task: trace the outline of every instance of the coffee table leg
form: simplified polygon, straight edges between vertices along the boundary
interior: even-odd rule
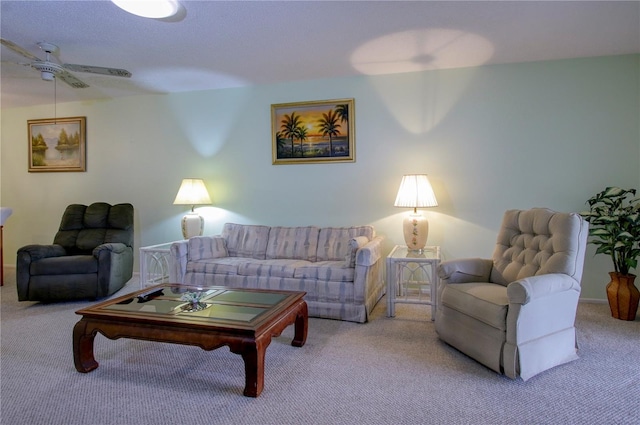
[[[244,344],[241,352],[239,353],[243,358],[245,366],[245,384],[244,395],[248,397],[258,397],[264,388],[264,372],[266,348],[267,344],[260,340],[258,341]]]
[[[307,336],[308,328],[308,308],[306,302],[302,301],[301,307],[298,312],[295,321],[295,331],[294,338],[291,345],[297,347],[301,347],[305,344]]]
[[[89,372],[97,368],[98,364],[95,360],[93,353],[93,345],[96,332],[86,333],[87,323],[83,318],[74,326],[73,333],[73,345],[74,363],[77,371],[85,373]]]

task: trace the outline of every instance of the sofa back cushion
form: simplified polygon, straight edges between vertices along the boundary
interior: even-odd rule
[[[208,259],[223,258],[228,256],[228,252],[226,246],[226,241],[223,237],[219,236],[208,237],[204,236],[197,236],[189,238],[188,243],[189,261],[196,261],[204,259]]]
[[[314,226],[309,226],[305,227],[271,227],[266,252],[266,259],[294,259],[305,260],[313,262],[317,261],[317,250],[319,233],[320,229]]]
[[[588,223],[577,213],[562,213],[543,208],[535,208],[528,210],[510,210],[505,213],[493,255],[493,265],[490,281],[506,286],[516,280],[536,275],[555,273],[570,275],[579,282],[581,280],[588,229]]]
[[[329,227],[320,229],[318,242],[317,261],[344,261],[351,252],[350,245],[350,240],[357,237],[363,236],[370,240],[375,237],[373,226],[358,226],[356,227]]]
[[[222,231],[222,235],[226,241],[227,252],[230,257],[244,257],[258,259],[266,259],[266,249],[269,238],[270,227],[258,225],[245,225],[241,224],[225,223]]]

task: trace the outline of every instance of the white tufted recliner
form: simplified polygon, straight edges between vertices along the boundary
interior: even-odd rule
[[[505,213],[492,259],[474,258],[441,262],[438,272],[441,280],[439,291],[439,304],[435,324],[439,338],[488,367],[513,379],[519,376],[524,380],[555,366],[577,359],[575,320],[588,233],[588,224],[578,213],[561,213],[541,208],[528,210],[510,210]]]

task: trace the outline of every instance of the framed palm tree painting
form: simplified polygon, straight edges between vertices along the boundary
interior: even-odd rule
[[[331,100],[276,104],[271,105],[272,131],[272,159],[274,164],[326,163],[339,162],[355,162],[355,146],[354,99],[337,99]]]

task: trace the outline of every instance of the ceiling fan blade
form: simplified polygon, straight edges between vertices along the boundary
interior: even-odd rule
[[[113,68],[93,66],[86,65],[72,64],[64,64],[63,67],[68,70],[76,72],[82,72],[99,74],[106,75],[129,78],[132,74],[128,71],[124,69]]]
[[[32,60],[36,61],[40,61],[40,58],[37,57],[21,47],[10,41],[2,38],[0,38],[0,43],[8,48],[21,55]]]
[[[68,84],[69,85],[74,88],[85,88],[89,87],[89,85],[80,80],[71,74],[65,71],[63,71],[56,74],[55,75],[56,78],[61,80]]]

